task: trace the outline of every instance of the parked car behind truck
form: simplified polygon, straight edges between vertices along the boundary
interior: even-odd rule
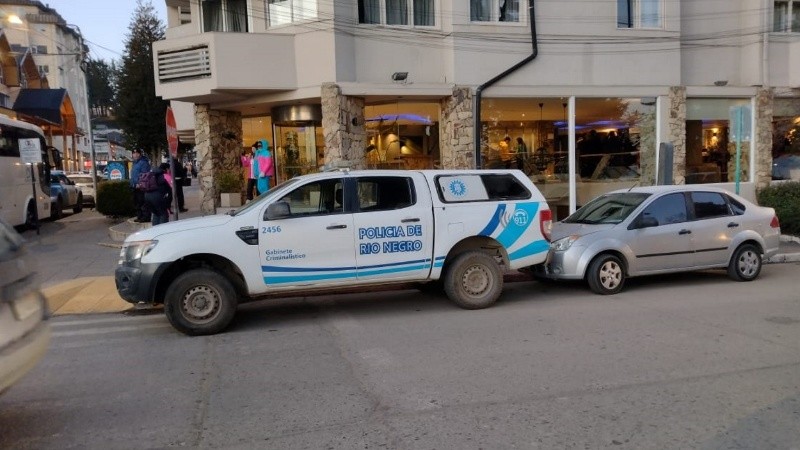
[[[275,294],[291,294],[305,291],[412,282],[438,282],[450,298],[462,308],[475,309],[491,306],[502,292],[503,269],[515,269],[542,263],[547,256],[551,213],[541,193],[520,170],[487,171],[337,171],[295,177],[241,208],[224,215],[177,221],[138,232],[125,240],[116,272],[116,284],[121,297],[130,302],[164,303],[167,317],[175,328],[187,334],[212,334],[223,330],[229,324],[239,303]]]

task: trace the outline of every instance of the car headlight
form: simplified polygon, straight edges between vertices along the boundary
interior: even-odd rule
[[[144,241],[134,241],[123,244],[120,254],[119,264],[122,264],[132,262],[139,260],[149,253],[154,248],[158,242],[157,240],[148,240]]]
[[[575,241],[581,237],[578,235],[571,235],[558,240],[551,243],[551,249],[554,251],[565,251],[569,249]]]

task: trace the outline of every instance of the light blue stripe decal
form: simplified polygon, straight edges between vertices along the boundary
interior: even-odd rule
[[[427,263],[422,265],[412,266],[391,269],[373,270],[367,270],[363,271],[359,270],[358,275],[360,277],[364,277],[369,276],[386,274],[403,272],[415,270],[419,270],[431,268]]]
[[[530,226],[534,220],[539,207],[539,202],[534,203],[525,203],[517,204],[515,209],[510,216],[504,230],[500,234],[497,239],[506,249],[510,248],[522,235]]]
[[[445,260],[440,260],[442,261],[436,261],[434,265],[435,268],[438,268],[443,267],[444,261]]]
[[[500,220],[505,212],[506,206],[505,204],[499,204],[496,209],[491,219],[484,229],[477,235],[484,236],[489,236],[494,233],[494,232],[500,223]]]
[[[509,255],[509,259],[512,260],[520,259],[529,256],[540,253],[545,252],[549,250],[549,243],[545,240],[539,240],[533,242],[522,248],[510,254]]]
[[[356,278],[356,273],[334,273],[332,274],[304,275],[292,276],[264,276],[264,280],[265,284],[278,284],[293,283],[326,280],[330,280],[350,278]]]
[[[353,271],[357,269],[356,267],[321,267],[317,268],[299,267],[270,266],[269,266],[262,266],[262,272],[314,272],[337,271]]]

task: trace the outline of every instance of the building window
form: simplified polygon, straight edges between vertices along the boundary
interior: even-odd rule
[[[45,75],[49,74],[49,65],[39,65],[38,68],[40,75]]]
[[[617,0],[618,19],[617,24],[617,28],[662,28],[662,4],[661,0]]]
[[[800,32],[800,0],[783,0],[774,2],[774,22],[773,31],[778,32],[792,32],[796,33]]]
[[[414,26],[435,26],[435,0],[359,0],[358,7],[359,23],[366,24],[379,24],[407,26],[411,24]]]
[[[202,0],[202,8],[201,8],[203,28],[204,32],[218,31],[237,32],[248,32],[247,0]]]
[[[519,22],[520,11],[519,0],[470,0],[470,19],[474,22]]]
[[[268,27],[272,27],[296,22],[304,20],[313,19],[317,17],[317,4],[316,0],[266,0]]]
[[[686,169],[685,184],[721,183],[733,182],[737,179],[736,168],[737,145],[739,149],[739,179],[744,182],[751,182],[750,158],[752,130],[750,118],[750,99],[698,98],[688,98],[686,104]],[[736,130],[741,130],[741,134],[737,136]],[[741,116],[737,112],[743,109]]]
[[[36,51],[36,53],[43,54],[47,54],[47,46],[43,45],[37,45],[36,47],[35,45]]]

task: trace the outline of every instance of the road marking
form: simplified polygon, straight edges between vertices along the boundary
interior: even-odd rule
[[[159,320],[164,320],[164,314],[153,314],[155,315],[139,316],[115,316],[100,318],[72,320],[65,320],[62,318],[50,321],[51,327],[55,328],[82,325],[98,324],[124,322],[139,322]]]
[[[130,331],[137,331],[146,329],[165,328],[171,328],[168,322],[157,324],[144,324],[136,326],[125,326],[113,327],[98,329],[90,329],[70,331],[57,331],[52,333],[52,338],[61,337],[84,336],[92,335],[116,333]]]

